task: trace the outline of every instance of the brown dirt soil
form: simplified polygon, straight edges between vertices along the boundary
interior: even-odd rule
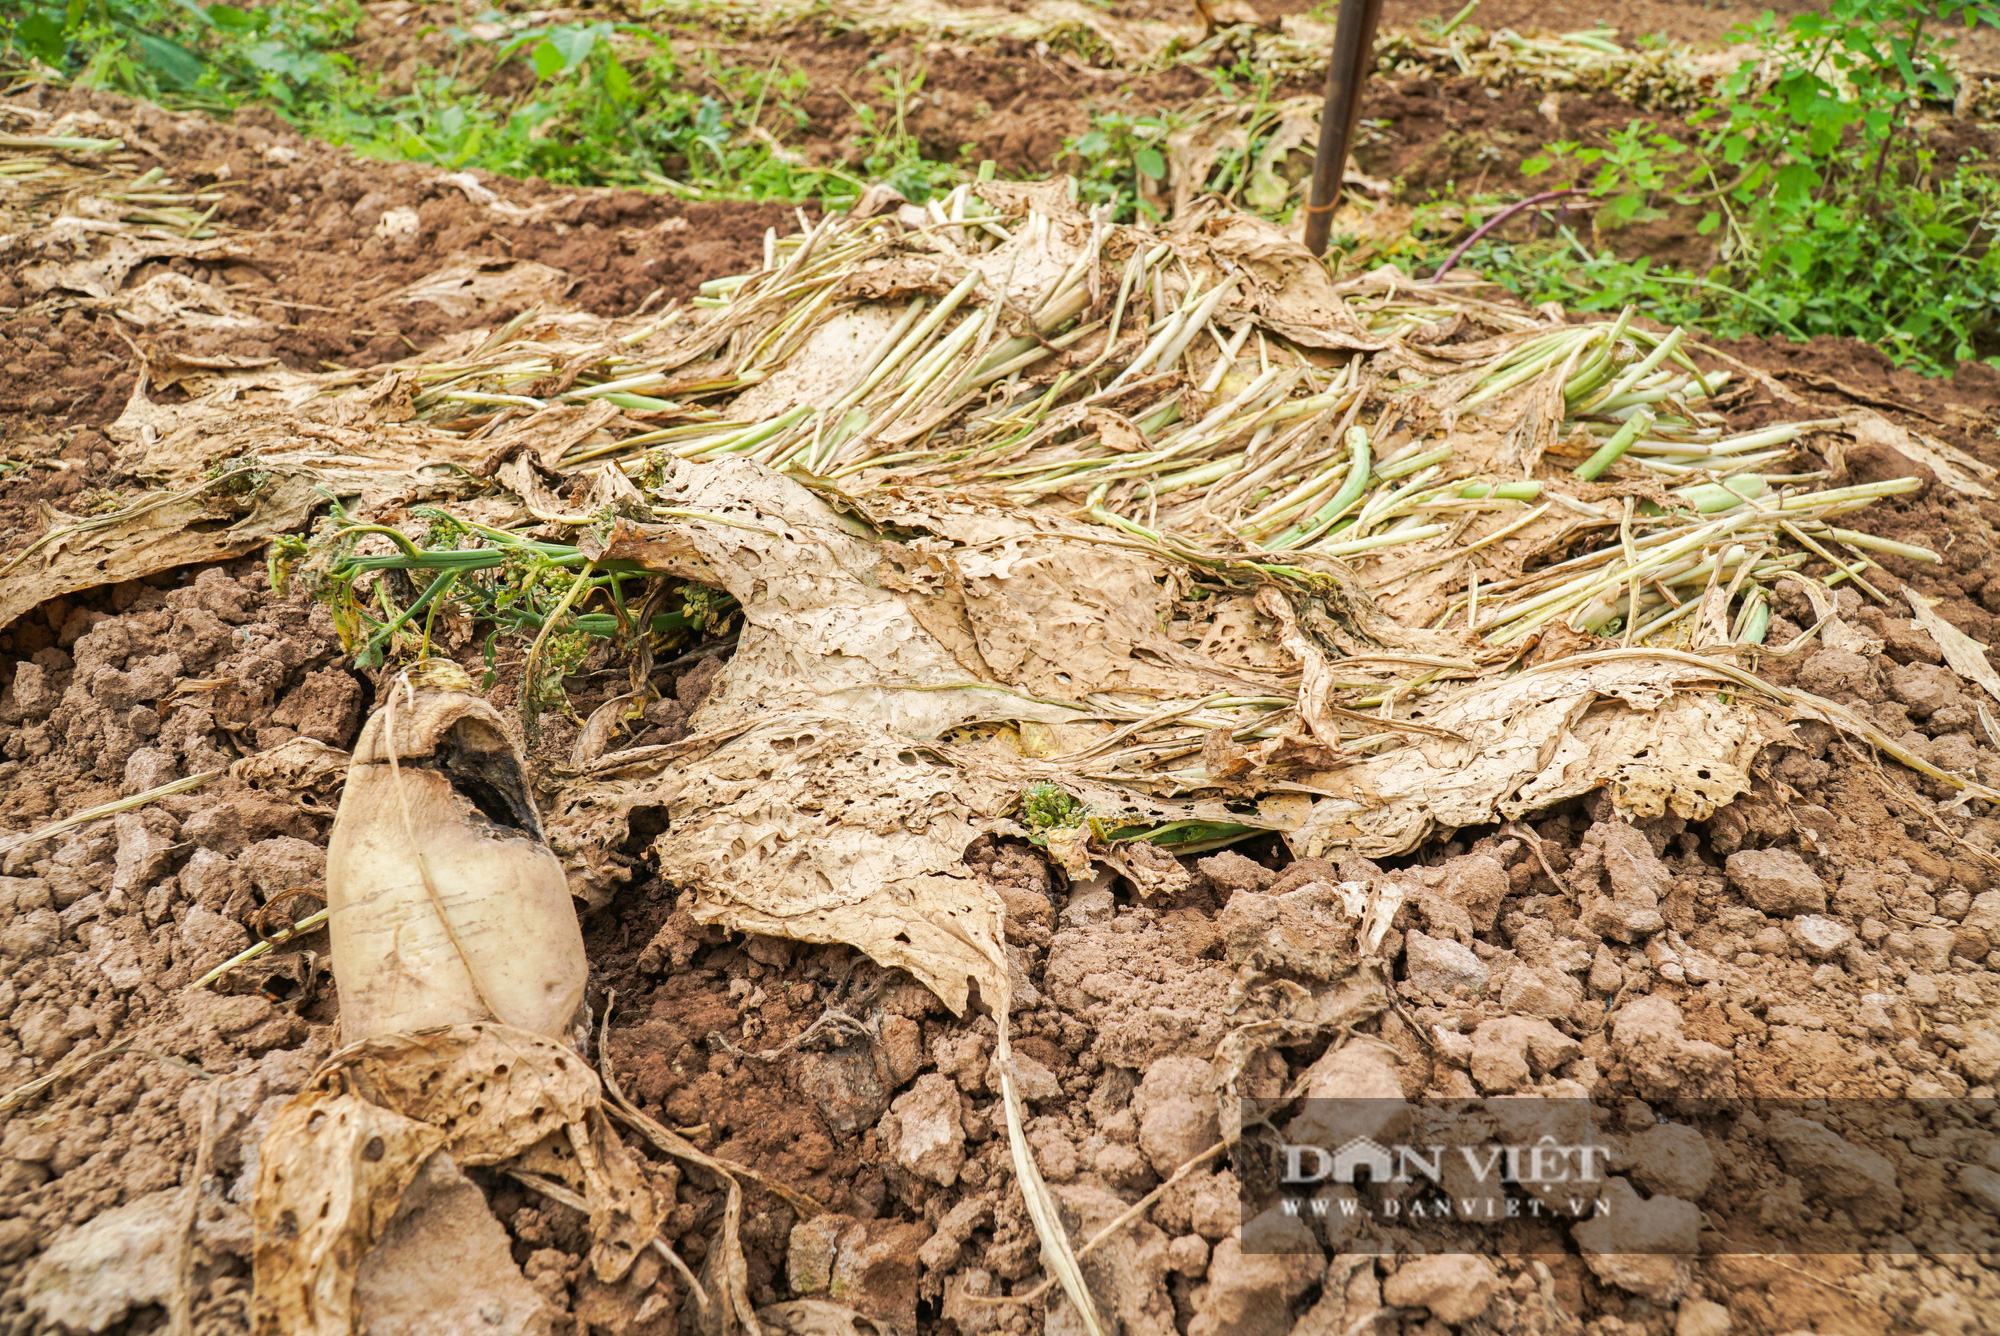
[[[473,174],[504,208],[478,203],[434,168],[369,161],[299,136],[267,113],[247,110],[229,125],[107,97],[39,91],[26,104],[55,113],[95,109],[137,123],[144,135],[137,167],[168,167],[180,188],[220,189],[226,195],[217,215],[233,243],[222,260],[152,262],[216,282],[245,301],[263,321],[260,329],[156,347],[142,335],[128,342],[107,312],[20,305],[28,295],[0,271],[0,360],[8,379],[0,400],[0,444],[10,444],[37,424],[100,426],[121,411],[134,383],[133,353],[272,358],[294,367],[367,366],[407,355],[447,334],[513,314],[488,308],[459,316],[433,303],[396,303],[392,295],[462,255],[494,262],[531,258],[569,274],[566,302],[608,316],[686,298],[704,281],[756,263],[767,227],[795,227],[793,211],[785,206],[690,202],[629,191],[573,191]],[[415,233],[377,235],[385,213],[415,209]],[[504,214],[507,205],[533,216],[515,222]]]
[[[476,173],[464,179],[497,197],[481,204],[435,169],[370,161],[299,136],[270,115],[250,110],[228,125],[103,95],[51,96],[42,88],[26,104],[57,113],[97,110],[142,128],[134,172],[161,165],[179,189],[220,189],[226,194],[217,216],[231,245],[220,256],[152,260],[133,269],[128,288],[165,269],[210,283],[241,301],[256,317],[250,327],[155,337],[89,301],[31,301],[11,263],[0,266],[0,456],[21,466],[0,492],[0,552],[10,554],[34,527],[35,507],[46,504],[74,512],[131,480],[98,430],[118,416],[136,385],[141,359],[154,365],[155,397],[176,398],[159,378],[176,357],[247,359],[309,369],[363,368],[409,355],[458,330],[503,322],[519,308],[481,303],[463,310],[401,297],[404,289],[465,258],[488,270],[529,259],[568,276],[561,300],[591,312],[615,316],[688,298],[706,280],[755,266],[767,228],[795,228],[796,212],[782,205],[690,202],[624,191],[558,189]],[[415,231],[394,236],[376,234],[385,213],[415,210]]]
[[[1469,21],[1489,29],[1511,29],[1525,35],[1567,33],[1610,24],[1627,43],[1653,38],[1701,46],[1725,46],[1733,43],[1735,27],[1754,23],[1763,12],[1774,13],[1781,22],[1797,14],[1821,8],[1809,0],[1626,0],[1613,8],[1585,0],[1481,0]],[[1390,27],[1449,21],[1465,7],[1454,0],[1385,0],[1381,23]],[[1282,15],[1309,12],[1331,17],[1338,5],[1332,0],[1250,0],[1251,7],[1261,16],[1274,19]],[[2000,57],[2000,31],[1983,27],[1961,38],[1960,54],[1990,69]],[[1187,0],[1120,0],[1112,10],[1121,16],[1173,18],[1189,12]]]
[[[1013,1019],[1034,1108],[1027,1134],[1059,1198],[1086,1219],[1131,1200],[1183,1157],[1215,1097],[1177,1092],[1189,1058],[1204,1058],[1231,1024],[1218,1005],[1236,978],[1217,915],[1322,876],[1390,878],[1443,889],[1414,895],[1396,930],[1447,934],[1453,904],[1485,904],[1492,925],[1469,934],[1487,982],[1470,994],[1399,984],[1408,1018],[1470,1044],[1472,1084],[1459,1048],[1426,1052],[1390,1019],[1381,1036],[1405,1054],[1405,1089],[1446,1095],[1493,1087],[1479,1062],[1485,1023],[1537,1004],[1578,1047],[1547,1079],[1611,1100],[1665,1094],[1618,1022],[1634,999],[1664,999],[1682,1015],[1686,1038],[1721,1046],[1738,1090],[1761,1096],[1967,1093],[2000,987],[1991,898],[1999,820],[1974,820],[1958,842],[1934,825],[1922,800],[1839,742],[1810,730],[1768,756],[1755,791],[1706,823],[1640,823],[1665,887],[1661,911],[1680,944],[1670,956],[1598,936],[1577,913],[1598,882],[1607,811],[1574,802],[1530,824],[1535,840],[1471,831],[1402,869],[1205,857],[1181,902],[1147,907],[1124,889],[1067,888],[1032,848],[980,843],[967,856],[1009,904],[1011,944],[1031,988]],[[212,1089],[219,1107],[195,1224],[197,1331],[240,1331],[247,1287],[247,1198],[261,1126],[331,1046],[336,1013],[310,938],[225,996],[190,990],[192,980],[305,902],[276,898],[319,877],[331,790],[275,763],[293,736],[349,744],[374,684],[342,668],[321,614],[270,596],[253,561],[111,591],[103,609],[61,611],[57,644],[9,662],[0,720],[5,822],[20,829],[81,805],[245,755],[269,758],[268,768],[7,854],[0,1086],[10,1088],[74,1054],[130,1044],[10,1115],[0,1149],[0,1311],[21,1331],[24,1263],[74,1227],[136,1202],[178,1220],[202,1106]],[[885,1321],[910,1314],[922,1331],[1044,1330],[1041,1309],[985,1309],[967,1298],[1033,1280],[1038,1265],[997,1127],[990,1020],[954,1021],[925,990],[838,947],[812,948],[700,929],[641,861],[630,890],[586,924],[593,1008],[614,1007],[607,1060],[640,1105],[710,1149],[811,1195],[834,1214],[807,1225],[789,1205],[753,1189],[742,1227],[754,1299],[765,1304],[801,1292],[800,1248],[829,1230],[853,1265],[846,1301]],[[2000,1276],[1972,1258],[1713,1257],[1684,1278],[1677,1311],[1718,1300],[1748,1332],[1909,1330],[2000,1299]],[[1155,1286],[1155,1330],[1221,1330],[1202,1318],[1244,1302],[1289,1302],[1255,1272],[1220,1270],[1236,1197],[1226,1167],[1177,1187],[1111,1256],[1127,1276]],[[2000,754],[1967,735],[1970,693],[1906,619],[1860,611],[1891,647],[1880,663],[1825,649],[1777,671],[1862,709],[1920,750],[1964,749],[1983,774],[2000,779]],[[482,1180],[528,1277],[576,1331],[674,1330],[631,1321],[633,1301],[590,1278],[582,1217],[506,1181]],[[1640,1300],[1561,1252],[1540,1255],[1566,1322],[1531,1316],[1535,1272],[1524,1257],[1488,1312],[1496,1330],[1619,1331],[1666,1334],[1677,1306]],[[1800,952],[1778,907],[1753,908],[1727,860],[1746,848],[1795,854],[1854,941],[1830,962]],[[664,1235],[699,1269],[718,1225],[719,1197],[662,1165],[677,1201]],[[1704,1205],[1719,1213],[1797,1187],[1750,1162],[1722,1164]],[[953,1167],[895,1154],[896,1129],[943,1101],[952,1124]],[[1250,1071],[1250,1091],[1282,1089],[1322,1056],[1325,1040],[1275,1054]],[[691,706],[714,674],[696,664],[663,674],[662,694]],[[1364,1262],[1367,1285],[1342,1291],[1344,1305],[1380,1303],[1383,1280]],[[815,1042],[804,1031],[830,1011],[859,1023]],[[128,1331],[157,1329],[159,1312],[141,1291]],[[1118,1304],[1129,1325],[1146,1312],[1143,1293]],[[1302,1314],[1321,1294],[1308,1284],[1288,1300]]]
[[[1693,1069],[1656,1070],[1633,1004],[1677,1012],[1686,1040],[1716,1045],[1739,1089],[1753,1094],[1988,1095],[2000,1066],[2000,818],[1981,808],[1939,819],[1926,782],[1808,727],[1761,762],[1756,790],[1703,824],[1665,818],[1638,826],[1676,945],[1624,943],[1585,924],[1612,818],[1596,799],[1569,803],[1515,832],[1471,831],[1400,866],[1294,864],[1275,844],[1193,860],[1194,888],[1178,903],[1145,905],[1125,885],[1071,887],[1028,845],[980,842],[966,860],[1000,890],[1026,991],[1013,1021],[1032,1103],[1027,1135],[1078,1237],[1149,1190],[1214,1128],[1215,1098],[1186,1080],[1231,1025],[1222,1005],[1240,976],[1217,923],[1227,908],[1338,874],[1419,886],[1395,930],[1462,937],[1486,976],[1480,989],[1428,993],[1396,966],[1404,1014],[1379,1024],[1409,1094],[1492,1090],[1485,1026],[1537,1000],[1576,1051],[1539,1077],[1620,1105],[1636,1134]],[[183,795],[15,848],[0,858],[0,1096],[83,1055],[104,1053],[0,1114],[0,1330],[49,1331],[25,1307],[36,1258],[121,1206],[179,1230],[193,1207],[192,1330],[247,1331],[250,1191],[263,1127],[332,1047],[337,1007],[314,935],[217,993],[190,988],[205,971],[312,906],[339,776],[301,764],[302,742],[347,748],[383,682],[348,666],[324,612],[272,594],[257,560],[141,580],[47,604],[0,634],[0,828],[16,834],[122,794],[245,760],[237,774]],[[594,1012],[613,1011],[605,1060],[641,1106],[703,1147],[811,1195],[830,1212],[814,1221],[753,1186],[742,1221],[753,1298],[761,1305],[812,1291],[817,1257],[841,1279],[843,1302],[907,1330],[975,1336],[1079,1329],[1062,1306],[978,1302],[1025,1289],[1041,1274],[989,1078],[992,1020],[952,1018],[924,989],[842,947],[809,947],[702,929],[644,856],[659,820],[641,810],[626,850],[631,885],[585,924]],[[227,184],[242,257],[204,271],[261,300],[264,330],[213,346],[139,349],[363,366],[509,313],[392,312],[383,299],[461,252],[538,260],[571,276],[570,301],[609,313],[685,295],[701,279],[745,268],[782,210],[579,191],[530,223],[501,220],[425,169],[358,161],[248,117],[231,128],[150,111],[148,158],[182,180]],[[1703,1256],[1650,1298],[1602,1278],[1572,1252],[1503,1251],[1485,1312],[1457,1330],[1640,1336],[1717,1332],[1715,1305],[1751,1336],[1984,1331],[2000,1306],[2000,1273],[1990,1256]],[[1410,1295],[1418,1258],[1386,1256],[1289,1282],[1234,1252],[1235,1181],[1225,1166],[1180,1183],[1092,1266],[1126,1333],[1377,1331],[1442,1336],[1451,1328]],[[131,476],[101,428],[134,384],[133,353],[108,311],[17,303],[0,290],[1,446],[28,466],[0,477],[0,523],[12,548],[42,527],[42,504],[74,510]],[[1844,701],[1933,762],[2000,783],[2000,751],[1979,720],[1980,697],[1906,616],[1841,593],[1842,609],[1885,647],[1875,659],[1816,644],[1762,670]],[[2000,376],[1975,366],[1942,383],[1898,372],[1861,344],[1726,344],[1811,405],[1867,406],[2000,464]],[[918,128],[980,120],[980,153],[1034,164],[1086,121],[1099,81],[1020,50],[954,55]],[[591,1277],[582,1216],[509,1180],[478,1177],[526,1275],[576,1336],[697,1330],[677,1280],[653,1309]],[[2000,634],[1999,506],[1931,486],[1862,513],[1859,527],[1939,548],[1938,568],[1887,559],[1886,594],[1908,583],[1974,636]],[[1465,179],[1452,133],[1522,152],[1538,132],[1535,101],[1442,85],[1379,90],[1398,145],[1369,171],[1429,182]],[[1748,849],[1792,855],[1851,940],[1825,960],[1800,945],[1791,907],[1753,903],[1729,859]],[[1750,1202],[1812,1199],[1840,1186],[1724,1155],[1713,1184],[1685,1189],[1720,1218]],[[699,1273],[721,1222],[722,1195],[660,1163],[675,1203],[663,1234]],[[715,671],[703,660],[663,668],[652,742],[677,738]],[[103,1285],[109,1331],[165,1331],[173,1285]],[[1254,1064],[1245,1089],[1282,1090],[1342,1041],[1323,1036]],[[1733,408],[1741,425],[1813,413],[1757,388]],[[1838,464],[1855,481],[1916,471],[1908,460],[1851,452]],[[619,687],[616,667],[571,681],[580,711]],[[417,209],[414,243],[373,239],[383,212]],[[532,185],[483,179],[503,200],[530,208],[562,197]],[[928,1120],[951,1154],[918,1157],[903,1129]],[[1812,619],[1804,600],[1784,595],[1772,644]],[[794,54],[853,80],[866,52]],[[204,1107],[214,1100],[203,1177],[194,1181]],[[1490,911],[1465,930],[1446,909],[1464,902]]]

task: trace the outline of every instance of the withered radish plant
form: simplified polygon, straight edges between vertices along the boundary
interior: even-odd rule
[[[471,678],[450,661],[428,660],[399,675],[357,743],[330,843],[327,874],[329,926],[344,1045],[275,1119],[264,1141],[254,1207],[257,1331],[342,1336],[367,1325],[356,1290],[364,1258],[385,1237],[404,1195],[435,1155],[448,1175],[458,1166],[496,1166],[589,1214],[592,1268],[602,1281],[619,1282],[650,1249],[678,1268],[703,1309],[721,1302],[733,1326],[749,1309],[742,1253],[731,1228],[712,1258],[717,1301],[657,1236],[665,1205],[610,1123],[613,1108],[658,1146],[719,1176],[734,1203],[739,1195],[728,1170],[606,1089],[577,1048],[587,1034],[585,947],[562,867],[548,847],[513,744],[496,710],[471,693]]]

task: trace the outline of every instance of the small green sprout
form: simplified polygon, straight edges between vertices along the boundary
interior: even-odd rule
[[[1024,823],[1032,830],[1040,831],[1083,825],[1088,816],[1088,810],[1084,804],[1058,785],[1049,781],[1038,781],[1026,787],[1022,794],[1022,815]]]

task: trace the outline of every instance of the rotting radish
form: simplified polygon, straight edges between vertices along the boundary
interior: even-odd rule
[[[427,660],[399,679],[356,743],[330,842],[326,877],[333,969],[339,991],[343,1042],[487,1019],[550,1037],[564,1035],[580,1007],[588,971],[584,945],[563,869],[543,839],[540,821],[499,713],[472,694],[470,677],[449,661]]]
[[[602,1283],[622,1282],[644,1254],[657,1253],[680,1273],[705,1316],[714,1301],[658,1233],[665,1202],[612,1126],[600,1078],[571,1045],[588,972],[582,938],[562,867],[546,845],[518,756],[497,712],[474,695],[467,674],[449,661],[430,660],[398,675],[355,747],[330,844],[327,869],[328,913],[344,1044],[274,1118],[263,1141],[255,1199],[254,1326],[260,1336],[350,1336],[372,1326],[356,1277],[364,1259],[390,1236],[400,1200],[431,1156],[444,1153],[455,1166],[496,1166],[557,1199],[580,1203],[589,1220],[591,1270]],[[722,1295],[714,1313],[726,1331],[755,1330],[739,1238],[729,1231],[714,1251]],[[736,1194],[730,1166],[706,1156],[619,1099],[611,1108],[669,1154],[698,1165]],[[548,1317],[529,1313],[527,1331]]]

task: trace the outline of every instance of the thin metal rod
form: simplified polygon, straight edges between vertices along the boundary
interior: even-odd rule
[[[1340,0],[1332,58],[1328,72],[1327,89],[1306,212],[1305,245],[1315,256],[1324,254],[1360,111],[1362,91],[1372,67],[1374,38],[1381,14],[1382,0]]]

